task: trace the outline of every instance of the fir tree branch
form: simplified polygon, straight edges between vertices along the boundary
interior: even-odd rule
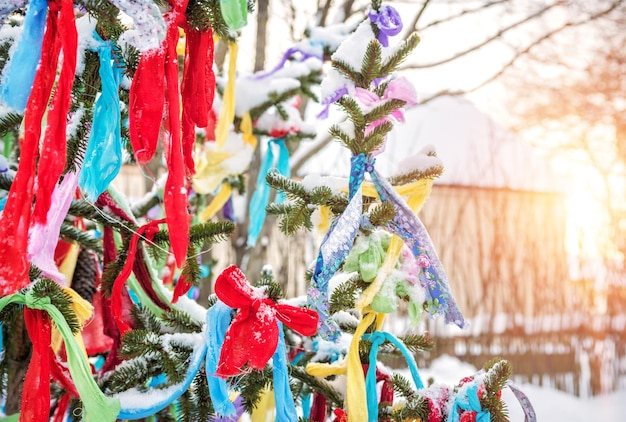
[[[103,251],[101,241],[90,234],[71,225],[67,224],[62,224],[60,230],[60,234],[70,239],[75,241],[86,248],[91,249],[101,255]]]
[[[343,407],[343,399],[339,393],[326,381],[308,374],[303,367],[297,366],[289,365],[290,376],[302,382],[311,387],[312,390],[322,393],[327,399],[333,407]]]
[[[176,332],[193,333],[198,333],[202,331],[203,325],[192,319],[189,314],[180,310],[176,309],[172,307],[162,315],[162,321],[165,326],[173,328]]]
[[[369,42],[363,58],[361,70],[359,77],[355,82],[360,88],[368,89],[373,81],[377,78],[381,76],[382,47],[379,41],[374,39]]]
[[[397,68],[415,49],[420,41],[420,36],[416,33],[412,33],[406,40],[402,41],[395,53],[388,57],[382,65],[381,64],[380,73],[382,75],[387,75],[393,73]]]
[[[32,286],[31,291],[34,297],[44,300],[44,298],[48,298],[51,304],[59,310],[64,317],[73,334],[80,332],[81,326],[71,306],[72,300],[68,293],[62,290],[58,284],[49,279],[40,279]]]
[[[23,117],[20,113],[10,112],[5,114],[0,117],[0,138],[10,132],[15,132],[19,130]]]

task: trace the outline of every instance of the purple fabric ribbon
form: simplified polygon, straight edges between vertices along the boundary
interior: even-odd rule
[[[266,78],[274,74],[283,68],[285,64],[294,54],[298,53],[302,54],[301,62],[309,58],[314,57],[321,59],[320,55],[309,53],[297,47],[291,47],[285,52],[280,61],[273,69],[269,71],[256,73],[253,77],[253,79],[258,80]]]
[[[345,86],[336,91],[331,95],[323,99],[321,105],[322,103],[323,108],[317,116],[318,119],[326,119],[329,114],[330,103],[331,104],[341,99],[344,95],[348,95],[349,91]]]
[[[388,37],[397,35],[402,31],[403,27],[402,21],[400,15],[393,7],[384,4],[379,11],[372,10],[368,14],[369,20],[379,28],[378,40],[382,45],[384,47],[388,47],[389,44]]]

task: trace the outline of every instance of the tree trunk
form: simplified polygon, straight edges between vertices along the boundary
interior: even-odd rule
[[[20,311],[20,315],[16,317],[14,321],[4,328],[4,335],[6,348],[7,372],[7,382],[8,380],[5,414],[10,415],[20,412],[24,379],[29,365],[31,354],[32,344],[26,330],[22,311]]]

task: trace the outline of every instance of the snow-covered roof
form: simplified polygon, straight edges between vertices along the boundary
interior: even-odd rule
[[[415,156],[425,146],[431,144],[444,165],[444,174],[434,183],[456,185],[505,188],[534,191],[558,191],[560,187],[557,178],[551,171],[548,161],[536,153],[533,148],[516,135],[496,123],[468,100],[460,97],[440,97],[426,104],[417,106],[405,112],[406,123],[397,124],[388,138],[385,151],[377,157],[377,168],[384,176],[396,173],[402,162]],[[347,177],[349,170],[349,151],[334,141],[314,157],[303,168],[300,174],[315,173]]]

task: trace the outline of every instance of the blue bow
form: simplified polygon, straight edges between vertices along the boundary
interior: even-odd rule
[[[425,227],[394,188],[374,169],[375,159],[362,153],[351,157],[351,170],[349,182],[349,203],[346,209],[333,223],[322,241],[310,287],[308,291],[308,299],[310,307],[316,310],[320,317],[320,334],[323,338],[336,341],[340,333],[338,326],[331,318],[329,312],[328,283],[345,259],[351,249],[361,224],[369,224],[367,219],[362,218],[362,196],[361,187],[365,172],[369,173],[381,200],[393,203],[397,214],[386,228],[403,239],[410,247],[415,257],[425,257],[429,265],[422,266],[421,279],[427,294],[427,304],[431,314],[442,313],[445,317],[446,324],[452,322],[462,327],[466,324],[451,294],[446,275]]]

